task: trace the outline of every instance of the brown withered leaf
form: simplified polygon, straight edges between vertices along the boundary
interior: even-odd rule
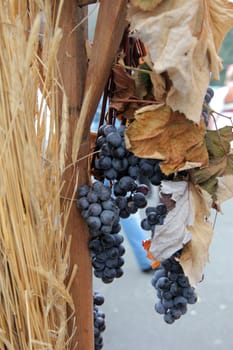
[[[208,155],[204,140],[205,128],[202,124],[200,126],[189,120],[182,114],[172,111],[167,105],[158,105],[156,106],[150,106],[142,108],[135,113],[135,120],[131,123],[126,132],[126,147],[137,156],[143,158],[152,158],[164,160],[160,165],[163,172],[167,175],[176,172],[181,169],[185,169],[186,163],[188,167],[197,166],[207,166],[208,162]]]
[[[131,4],[136,7],[140,8],[140,9],[145,11],[149,11],[153,9],[164,0],[131,0]]]
[[[179,111],[185,114],[187,118],[198,123],[200,119],[204,96],[209,83],[210,73],[213,80],[219,80],[219,72],[222,67],[221,60],[218,56],[218,51],[224,37],[233,25],[233,4],[225,0],[199,0],[191,2],[180,0],[161,1],[161,4],[149,12],[143,11],[133,6],[129,7],[128,13],[128,17],[131,27],[144,43],[147,45],[151,59],[153,63],[153,69],[159,74],[166,72],[171,80],[172,85],[168,92],[166,103],[175,111]]]
[[[206,197],[199,188],[194,186],[190,183],[190,190],[195,213],[194,225],[186,227],[191,232],[192,236],[191,241],[187,243],[183,249],[180,260],[180,263],[184,271],[185,275],[189,278],[190,284],[194,286],[202,280],[203,273],[205,266],[208,261],[209,255],[209,248],[212,238],[213,232],[213,228],[211,223],[207,219],[210,215],[209,203],[206,199]]]
[[[115,87],[114,93],[112,98],[110,101],[110,106],[120,112],[124,111],[127,108],[128,104],[127,99],[136,97],[135,96],[136,90],[135,81],[133,77],[129,74],[126,71],[123,66],[119,65],[114,65],[112,69],[113,80]]]

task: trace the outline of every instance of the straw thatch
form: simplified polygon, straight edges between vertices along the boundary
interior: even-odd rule
[[[38,1],[0,1],[0,166],[0,316],[0,349],[55,349],[62,350],[71,348],[67,328],[67,305],[73,306],[68,287],[70,282],[65,282],[69,260],[69,242],[65,242],[64,227],[69,208],[61,214],[60,209],[61,174],[63,168],[68,130],[67,124],[66,99],[64,95],[62,127],[59,126],[57,93],[63,91],[57,80],[56,56],[61,36],[60,30],[53,24],[52,11],[52,1]],[[40,87],[43,98],[38,103],[38,87]],[[40,55],[40,44],[43,44],[43,54]]]

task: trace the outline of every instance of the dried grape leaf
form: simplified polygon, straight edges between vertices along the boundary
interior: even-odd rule
[[[134,79],[131,75],[127,73],[123,66],[119,65],[114,65],[112,69],[113,80],[115,87],[113,96],[110,102],[111,107],[116,109],[117,111],[121,112],[125,110],[127,108],[128,104],[127,99],[132,98],[134,98],[136,93],[136,87]],[[125,102],[122,100],[126,100]]]
[[[158,4],[162,2],[164,0],[131,0],[131,4],[134,6],[139,8],[144,11],[149,11],[155,8]]]
[[[209,165],[202,169],[198,169],[198,168],[190,170],[191,179],[194,184],[198,184],[211,195],[213,200],[215,203],[214,205],[218,207],[220,203],[232,196],[233,190],[231,190],[229,186],[230,182],[228,176],[226,180],[224,178],[229,175],[233,175],[233,155],[232,151],[230,147],[230,143],[233,139],[232,127],[227,126],[221,129],[214,131],[207,131],[206,138],[206,143],[209,155]],[[225,186],[229,189],[224,196],[223,190],[227,191],[226,190]]]
[[[128,10],[128,18],[132,29],[139,38],[147,45],[151,59],[153,63],[153,69],[159,74],[166,72],[171,80],[172,85],[168,92],[166,103],[175,111],[179,111],[185,114],[186,117],[198,123],[200,119],[203,101],[210,77],[210,71],[212,74],[212,79],[219,80],[219,72],[222,67],[221,61],[217,53],[224,37],[233,25],[233,4],[223,0],[199,0],[191,2],[180,0],[165,0],[149,12],[145,12],[137,8],[130,6]]]
[[[154,235],[151,240],[151,244],[149,250],[154,259],[159,260],[167,259],[183,247],[186,243],[190,241],[191,237],[191,233],[185,226],[193,224],[194,215],[192,205],[189,194],[188,187],[188,182],[184,181],[162,181],[161,186],[161,193],[169,195],[175,204],[168,212],[163,225],[156,225]]]
[[[126,143],[126,147],[136,155],[142,158],[151,158],[164,160],[160,164],[162,171],[167,175],[186,168],[186,163],[188,168],[194,166],[206,166],[208,163],[208,153],[204,141],[205,129],[204,125],[198,125],[187,119],[184,115],[177,112],[172,112],[169,106],[163,105],[155,105],[142,108],[135,113],[135,119],[128,128],[125,135]]]
[[[233,174],[229,175],[226,175],[222,177],[218,177],[217,180],[218,180],[216,194],[216,199],[217,197],[216,204],[217,207],[220,211],[220,204],[229,199],[233,197]]]
[[[206,218],[210,216],[209,201],[206,199],[208,198],[199,188],[194,186],[190,183],[189,190],[190,196],[192,200],[195,216],[194,222],[192,226],[188,226],[187,229],[191,232],[192,236],[191,240],[183,249],[180,260],[180,263],[184,271],[185,275],[189,278],[190,284],[194,286],[202,280],[204,268],[208,261],[209,255],[209,248],[212,238],[213,233],[213,229],[212,225]]]
[[[230,151],[231,145],[230,147],[230,143],[233,139],[233,135],[232,128],[233,127],[227,126],[217,130],[207,130],[206,137],[205,136],[206,142],[206,144],[210,159],[211,158],[217,158],[222,157],[227,153]]]

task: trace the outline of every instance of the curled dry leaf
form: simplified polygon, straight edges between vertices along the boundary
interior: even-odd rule
[[[146,12],[132,6],[129,7],[128,14],[128,18],[131,24],[131,28],[147,46],[153,63],[153,69],[159,74],[166,71],[171,81],[172,85],[168,92],[166,103],[175,111],[179,111],[185,114],[187,118],[199,123],[200,119],[203,101],[210,77],[210,71],[212,74],[212,79],[219,80],[219,72],[222,66],[221,61],[217,53],[221,45],[223,38],[233,25],[233,4],[225,0],[198,0],[193,2],[180,0],[164,0],[152,10],[150,12]]]
[[[164,221],[164,225],[156,225],[154,235],[151,240],[151,244],[149,250],[154,259],[159,260],[167,259],[184,246],[191,238],[191,234],[185,226],[193,224],[194,214],[189,194],[188,187],[188,182],[184,181],[162,181],[161,186],[161,192],[164,194],[170,195],[171,200],[175,203],[169,211]]]
[[[177,112],[172,112],[169,106],[161,105],[144,107],[135,113],[135,119],[128,128],[125,135],[126,143],[126,147],[136,155],[142,158],[151,158],[164,160],[160,165],[163,173],[167,175],[175,172],[181,169],[189,168],[193,166],[206,166],[208,163],[208,153],[204,141],[205,129],[204,125],[198,125],[187,119],[184,115]]]
[[[209,247],[212,239],[213,229],[212,225],[207,219],[210,215],[209,199],[207,195],[203,193],[201,189],[191,184],[190,183],[189,188],[190,197],[192,198],[192,203],[195,215],[194,221],[193,225],[187,227],[192,235],[192,239],[184,248],[181,255],[180,262],[186,276],[189,278],[190,284],[194,286],[202,280],[204,268],[208,261],[209,255]]]

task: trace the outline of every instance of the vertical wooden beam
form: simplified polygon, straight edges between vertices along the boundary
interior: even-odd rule
[[[87,38],[87,21],[80,23],[87,14],[87,8],[80,8],[77,4],[77,0],[64,1],[59,26],[62,28],[63,36],[58,57],[59,68],[61,75],[61,80],[65,90],[68,100],[69,112],[69,138],[67,150],[67,157],[66,164],[68,167],[64,174],[64,184],[62,196],[66,198],[72,198],[75,189],[77,176],[79,183],[88,183],[88,167],[86,158],[79,162],[72,164],[71,156],[74,133],[78,120],[82,102],[86,75],[87,58],[85,48],[85,41]],[[72,236],[70,256],[70,274],[76,265],[77,267],[77,273],[71,288],[71,292],[74,303],[76,316],[75,323],[77,330],[73,338],[72,349],[85,350],[94,350],[93,312],[92,269],[88,246],[89,233],[86,224],[77,209],[75,203],[73,203],[66,229],[67,236]],[[80,148],[79,157],[85,156],[89,151],[89,140],[87,138]],[[73,333],[74,319],[71,319],[69,326],[69,334]],[[66,200],[63,205],[67,205]]]

